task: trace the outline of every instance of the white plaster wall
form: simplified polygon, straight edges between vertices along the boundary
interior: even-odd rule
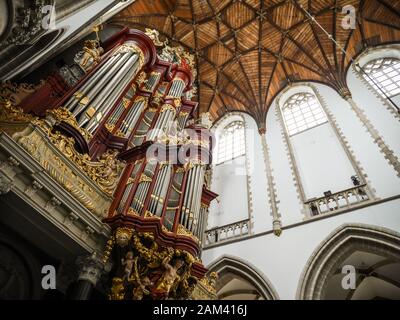
[[[400,228],[399,210],[400,206],[400,200],[393,201],[381,204],[325,219],[304,224],[290,229],[284,230],[281,236],[277,237],[272,234],[265,235],[247,240],[226,245],[215,248],[203,250],[202,260],[206,266],[226,255],[237,257],[243,261],[247,261],[261,271],[265,277],[269,280],[276,290],[281,299],[295,299],[297,290],[302,273],[309,259],[316,248],[336,229],[344,224],[355,224],[359,223],[369,225],[387,228],[399,232]]]
[[[225,163],[218,165],[213,168],[213,176],[211,189],[219,195],[218,200],[213,201],[210,207],[209,219],[208,224],[208,229],[233,223],[243,220],[248,219],[247,184],[247,180],[246,175],[238,174],[238,171],[246,172],[245,163],[245,157],[242,156],[231,162]]]
[[[262,147],[261,136],[259,133],[258,127],[254,119],[247,114],[243,115],[247,127],[246,134],[246,147],[248,163],[250,192],[251,192],[250,200],[252,209],[252,224],[253,222],[252,231],[254,233],[259,233],[272,228],[272,220],[270,205],[269,206],[268,187],[266,177],[266,172],[265,161]]]
[[[351,68],[348,74],[348,85],[353,95],[353,99],[357,104],[365,113],[368,118],[388,145],[395,153],[398,156],[400,156],[400,142],[399,138],[400,134],[400,123],[388,109],[388,108],[377,95],[377,91],[371,91],[370,87],[363,82],[356,76],[355,71]],[[400,96],[392,100],[398,101],[397,102],[400,107]]]
[[[316,85],[320,93],[325,100],[328,108],[331,112],[336,120],[338,127],[342,132],[354,154],[356,159],[360,163],[359,166],[363,169],[372,188],[376,190],[376,196],[379,198],[389,197],[400,193],[400,180],[397,176],[395,170],[391,167],[376,143],[375,144],[367,130],[351,108],[350,104],[331,88],[323,85]],[[386,125],[392,126],[395,124],[389,121]],[[363,88],[363,92],[367,91]],[[396,126],[400,126],[397,122]]]
[[[351,163],[338,139],[329,123],[324,124],[290,137],[293,148],[293,152],[296,160],[305,195],[307,200],[322,197],[326,191],[330,190],[334,193],[353,187],[351,176],[357,174],[351,164]]]
[[[285,144],[281,126],[275,108],[275,103],[274,101],[267,116],[267,122],[266,126],[267,130],[266,135],[266,141],[270,151],[271,166],[276,186],[276,195],[278,203],[277,205],[283,226],[297,222],[302,220],[301,210],[303,209],[295,186],[295,181],[291,169],[291,165],[288,156],[288,151]]]
[[[232,117],[228,117],[218,123],[214,129],[216,133],[218,147],[218,130],[223,128],[232,121],[238,120],[244,120],[246,128],[245,132],[246,146],[246,157],[241,157],[237,158],[231,163],[216,165],[213,168],[211,189],[219,195],[218,200],[212,202],[210,209],[207,229],[232,223],[247,219],[251,214],[252,228],[252,232],[257,233],[270,229],[272,225],[272,219],[269,208],[267,190],[267,185],[264,160],[261,141],[257,125],[253,118],[246,114],[239,113],[235,113]],[[213,157],[217,159],[216,152]]]

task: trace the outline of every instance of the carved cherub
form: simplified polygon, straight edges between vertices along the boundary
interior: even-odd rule
[[[162,265],[165,270],[164,272],[157,282],[156,286],[152,292],[154,298],[159,299],[165,299],[169,296],[171,289],[174,285],[176,281],[179,281],[180,277],[178,273],[179,269],[184,265],[184,260],[178,257],[173,264],[172,266],[169,262],[171,257],[167,257],[163,260]]]
[[[125,265],[124,271],[124,275],[123,279],[126,280],[128,280],[130,276],[131,275],[135,260],[132,251],[128,251],[125,257],[125,258],[121,259],[121,263],[124,267]]]
[[[100,45],[100,43],[96,40],[87,40],[84,44],[82,51],[78,52],[75,57],[74,60],[84,71],[85,73],[90,69],[96,65],[100,60],[100,57],[104,51],[104,50]]]
[[[149,295],[150,293],[148,287],[151,287],[154,283],[148,278],[150,277],[145,276],[142,280],[138,280],[138,284],[139,284],[133,291],[133,296],[134,300],[142,300],[144,295]]]

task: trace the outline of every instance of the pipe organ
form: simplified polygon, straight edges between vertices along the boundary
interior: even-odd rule
[[[152,31],[145,33],[135,30],[124,29],[103,43],[104,53],[96,64],[86,70],[82,78],[71,86],[55,76],[22,102],[20,106],[26,114],[30,113],[46,119],[38,130],[45,130],[57,146],[70,146],[67,153],[72,161],[79,161],[79,165],[93,181],[106,190],[105,199],[109,199],[108,216],[102,221],[111,227],[111,236],[104,255],[104,263],[112,262],[113,266],[111,273],[112,283],[109,294],[111,299],[160,299],[189,297],[197,281],[203,278],[207,271],[201,264],[201,247],[210,201],[217,196],[206,187],[204,175],[211,161],[212,138],[205,124],[192,121],[196,114],[197,103],[190,100],[195,70],[194,59],[189,53],[169,47],[158,40],[158,35]],[[91,209],[96,207],[96,200],[81,196],[88,190],[84,185],[75,182],[69,185],[82,186],[81,194],[74,191],[84,204],[91,203]],[[165,273],[171,268],[176,268],[176,283],[171,284]],[[57,95],[50,94],[57,89]],[[122,169],[115,173],[117,167]]]

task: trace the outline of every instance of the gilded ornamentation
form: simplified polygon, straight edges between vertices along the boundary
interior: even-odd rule
[[[104,52],[104,50],[100,45],[99,41],[97,40],[88,40],[84,42],[84,46],[82,50],[76,54],[75,59],[74,57],[74,62],[81,67],[84,72],[86,73],[100,62],[101,58],[101,56]]]
[[[111,196],[117,185],[119,176],[121,175],[123,164],[116,159],[117,151],[108,151],[101,156],[98,161],[92,161],[87,153],[83,155],[78,153],[74,147],[75,142],[73,138],[68,138],[57,132],[53,133],[49,131],[49,136],[53,144],[65,155],[70,159],[98,185],[102,191]]]
[[[111,253],[115,243],[115,239],[113,238],[112,238],[108,240],[106,244],[102,259],[103,264],[106,264],[109,260]]]
[[[139,183],[146,182],[150,182],[151,184],[152,180],[152,179],[144,174],[143,173],[140,177]]]
[[[190,271],[195,259],[187,252],[169,247],[160,247],[156,242],[153,234],[148,232],[142,233],[133,232],[131,240],[122,250],[120,260],[116,261],[116,272],[113,276],[112,286],[110,291],[109,298],[114,300],[127,299],[141,300],[146,297],[148,299],[182,299],[189,298],[198,280],[192,276]]]
[[[110,204],[110,199],[92,187],[82,176],[77,174],[77,170],[72,165],[68,163],[68,155],[75,152],[72,147],[74,142],[72,138],[67,138],[58,133],[52,134],[50,130],[44,131],[37,126],[31,125],[24,130],[23,134],[19,132],[15,133],[13,137],[25,150],[31,154],[33,158],[37,160],[47,173],[70,193],[75,198],[83,205],[98,216],[103,217]],[[56,147],[50,143],[50,141],[57,141]],[[60,136],[60,140],[53,140],[56,136]]]
[[[161,42],[159,39],[159,32],[157,30],[153,29],[146,28],[145,30],[145,34],[150,37],[150,38],[153,42],[156,47],[164,46],[165,44],[165,42]]]
[[[157,107],[158,107],[163,104],[163,94],[158,91],[156,91],[151,100],[151,102],[150,102],[152,106]]]
[[[189,237],[196,241],[198,244],[199,240],[195,235],[194,237],[193,233],[186,229],[183,225],[179,224],[178,226],[177,233],[179,235],[181,235]]]
[[[143,66],[145,59],[144,55],[141,49],[134,44],[128,42],[120,46],[118,51],[117,52],[117,53],[122,52],[129,52],[129,51],[135,54],[138,54],[139,56],[139,62],[140,66]]]
[[[37,119],[31,115],[24,113],[22,109],[13,105],[11,101],[7,98],[0,96],[0,121],[5,122],[29,122],[35,119]]]
[[[90,133],[86,130],[80,127],[76,119],[70,111],[63,107],[59,107],[61,108],[52,109],[47,111],[47,117],[50,118],[52,123],[55,124],[62,122],[68,123],[70,125],[79,131],[82,135],[87,141],[90,141],[92,137]]]
[[[217,298],[216,288],[216,284],[218,277],[218,275],[214,272],[212,272],[198,282],[192,294],[191,298],[194,300],[216,300]]]
[[[44,85],[45,81],[42,80],[38,85],[29,84],[25,83],[20,84],[12,83],[8,81],[5,82],[0,85],[0,96],[1,98],[9,100],[13,106],[17,106],[27,97],[38,90],[42,86]]]
[[[174,98],[174,104],[176,108],[180,107],[182,103],[180,98],[176,98],[175,100]]]
[[[166,112],[168,110],[175,112],[176,110],[172,105],[168,104],[164,104],[161,109],[160,113]]]
[[[137,77],[136,82],[137,86],[139,87],[144,83],[146,82],[146,74],[143,70]]]
[[[112,132],[115,128],[115,126],[116,125],[107,123],[106,122],[105,127],[111,134]]]
[[[111,292],[109,296],[109,299],[112,300],[123,300],[124,298],[124,293],[125,289],[123,283],[123,279],[119,278],[113,278],[112,283]]]
[[[131,206],[130,208],[129,206],[128,211],[127,213],[131,215],[134,215],[139,216],[139,213],[135,211]]]
[[[144,216],[146,218],[151,218],[155,216],[150,212],[150,211],[146,210]]]
[[[133,232],[131,229],[127,228],[121,228],[123,227],[116,229],[115,235],[116,241],[119,246],[124,247],[128,244],[132,237],[133,233]]]
[[[196,166],[203,166],[207,164],[205,163],[199,159],[191,159],[185,163],[184,166],[185,170],[187,171],[191,169]]]
[[[2,98],[0,100],[0,122],[3,122],[2,126],[2,130],[10,133],[14,139],[32,155],[43,167],[46,171],[88,209],[102,217],[109,201],[108,196],[99,193],[101,189],[105,194],[111,195],[117,185],[118,179],[122,171],[123,164],[116,159],[116,151],[111,151],[102,155],[98,161],[92,161],[87,154],[83,155],[77,152],[74,147],[75,141],[57,132],[52,132],[52,126],[60,121],[64,121],[76,127],[76,121],[66,109],[62,108],[56,109],[49,111],[46,119],[40,119],[29,114],[24,113],[20,108],[13,106],[9,100]],[[75,173],[79,170],[73,168],[74,164],[99,187],[99,191],[94,189],[80,176]],[[14,127],[14,123],[20,123],[19,127]],[[68,159],[72,162],[70,165]]]

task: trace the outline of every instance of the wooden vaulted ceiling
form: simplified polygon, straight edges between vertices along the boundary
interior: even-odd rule
[[[197,58],[199,92],[198,97],[200,113],[209,111],[215,120],[230,111],[243,111],[252,115],[260,125],[264,123],[266,115],[275,96],[290,82],[305,81],[315,81],[327,84],[339,91],[346,87],[345,74],[351,59],[367,47],[380,44],[400,41],[400,1],[384,0],[138,0],[112,19],[112,23],[140,29],[148,28],[157,29],[162,37],[167,37],[173,44],[179,44],[190,50]],[[342,22],[346,15],[342,13],[342,8],[348,5],[354,6],[357,14],[356,30],[342,28]],[[329,32],[341,47],[347,51],[348,55],[344,54],[318,26],[316,22]],[[306,14],[303,8],[316,17],[315,23]]]

